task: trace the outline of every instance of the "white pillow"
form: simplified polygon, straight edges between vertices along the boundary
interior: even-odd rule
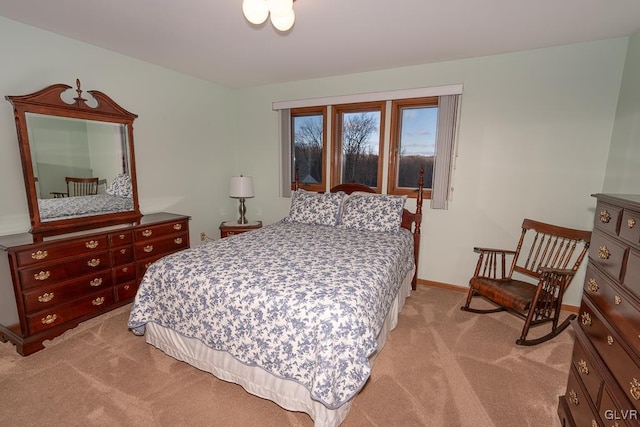
[[[334,226],[338,224],[341,204],[345,194],[344,192],[330,193],[322,193],[308,192],[304,190],[297,190],[292,195],[291,207],[286,221],[307,224]]]
[[[341,218],[341,225],[347,228],[370,231],[397,232],[401,226],[403,209],[407,196],[399,196],[385,195],[370,193],[352,193],[349,197],[345,199],[342,207]]]
[[[132,186],[130,176],[127,174],[118,174],[114,179],[109,187],[106,191],[106,194],[113,196],[128,197],[132,197]]]

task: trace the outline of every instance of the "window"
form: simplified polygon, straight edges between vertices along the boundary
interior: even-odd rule
[[[293,101],[276,102],[272,107],[280,112],[283,165],[292,165],[281,169],[282,197],[290,195],[297,167],[299,181],[303,188],[314,191],[327,191],[329,187],[348,182],[356,182],[375,188],[379,193],[385,187],[388,194],[397,194],[415,197],[419,170],[424,169],[424,198],[431,198],[431,209],[446,209],[450,195],[459,100],[463,85],[446,86]],[[385,129],[390,129],[389,135],[385,134]],[[330,182],[324,176],[330,176]]]
[[[325,191],[325,160],[326,147],[325,143],[326,139],[326,107],[310,107],[304,108],[291,109],[291,120],[292,186],[294,185],[297,171],[299,185],[306,190],[315,191]]]
[[[436,140],[438,113],[438,97],[427,97],[392,101],[391,113],[390,157],[387,189],[389,194],[415,194],[416,178],[419,174],[420,169],[424,168],[424,198],[431,198],[431,192],[436,151]]]
[[[384,151],[382,137],[384,133],[383,120],[385,113],[385,102],[379,102],[342,105],[334,106],[334,116],[333,160],[331,164],[332,176],[332,186],[348,182],[354,182],[377,188],[378,192],[381,188],[382,166],[381,155]]]

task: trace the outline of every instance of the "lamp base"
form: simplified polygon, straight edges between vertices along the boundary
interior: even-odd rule
[[[246,218],[245,198],[240,198],[239,212],[240,216],[238,220],[238,224],[247,224],[248,222]]]

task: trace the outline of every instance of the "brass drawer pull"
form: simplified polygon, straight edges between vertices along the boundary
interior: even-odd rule
[[[594,278],[589,278],[587,284],[587,289],[591,292],[598,292],[599,288],[599,286],[597,282]]]
[[[48,252],[46,251],[39,250],[31,254],[32,259],[36,260],[40,260],[44,259],[48,256]]]
[[[103,278],[96,278],[92,280],[91,280],[89,284],[93,287],[97,287],[101,285],[103,280],[101,279]]]
[[[127,237],[126,236],[125,234],[121,234],[117,237],[119,237],[119,239],[123,240]]]
[[[34,279],[37,280],[42,281],[48,279],[50,276],[50,271],[40,271],[39,273],[35,274],[34,275]]]
[[[589,313],[588,312],[584,312],[581,316],[581,323],[585,326],[591,326],[592,324],[592,320]]]
[[[609,346],[612,346],[614,342],[614,338],[610,335],[608,335],[607,338],[607,342]]]
[[[614,298],[614,302],[616,305],[620,305],[622,303],[622,299],[619,295],[615,295]]]
[[[153,263],[151,262],[145,264],[145,269],[146,269]]]
[[[89,249],[93,249],[97,247],[98,247],[99,243],[100,242],[92,240],[87,242],[86,241],[85,246]]]
[[[609,259],[610,255],[611,257],[611,253],[610,250],[605,246],[607,245],[603,245],[599,247],[598,253],[598,257],[602,259]]]
[[[589,369],[586,361],[582,359],[581,359],[578,364],[579,366],[579,372],[584,375],[588,375],[589,373]]]
[[[182,243],[183,239],[182,241],[182,238],[176,238],[175,240],[174,238],[174,243],[178,245]]]
[[[124,267],[123,269],[122,267],[122,272],[126,272],[125,273],[128,271],[128,267]]]
[[[577,393],[572,389],[569,393],[569,402],[577,406],[578,404],[579,406],[579,400],[577,396]]]
[[[153,251],[153,246],[151,245],[147,245],[149,246],[145,246],[143,249],[144,252],[149,253]]]
[[[105,300],[105,298],[103,297],[99,297],[92,301],[92,305],[97,306],[99,306],[103,304]]]
[[[627,225],[629,229],[635,228],[634,227],[636,223],[636,220],[633,218],[629,218],[627,221]]]
[[[182,224],[175,224],[173,227],[174,230],[181,230],[182,228]]]
[[[44,303],[49,302],[54,298],[54,294],[53,292],[51,293],[45,293],[42,295],[38,296],[38,301]]]
[[[605,209],[606,210],[601,211],[599,215],[599,218],[600,222],[604,223],[608,223],[611,219],[611,216],[609,212]]]
[[[91,267],[97,267],[101,263],[100,259],[96,259],[94,258],[87,262],[87,265]]]
[[[121,249],[120,252],[122,254],[124,254],[128,251],[125,249]]]
[[[47,325],[51,324],[57,320],[57,315],[55,314],[51,315],[48,315],[45,317],[41,319],[41,323]]]
[[[130,286],[131,285],[125,285],[124,288],[125,290],[129,290]]]
[[[143,231],[142,234],[145,237],[149,237],[153,234],[152,230],[147,229]]]
[[[229,231],[228,230],[227,235],[235,235],[235,232],[231,231]]]
[[[630,383],[631,387],[629,391],[632,397],[636,400],[640,400],[640,381],[635,378],[634,377]]]

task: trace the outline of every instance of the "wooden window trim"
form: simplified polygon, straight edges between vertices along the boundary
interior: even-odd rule
[[[321,182],[316,184],[307,184],[299,183],[299,187],[307,191],[325,192],[326,188],[326,161],[330,158],[327,154],[327,106],[317,106],[315,107],[310,107],[292,108],[290,111],[291,120],[290,121],[292,138],[291,139],[291,145],[292,153],[291,160],[293,163],[295,149],[294,148],[295,139],[294,124],[294,117],[322,115],[323,119],[322,140],[322,159],[323,161],[321,175]],[[291,189],[295,190],[296,171],[293,170],[292,178]],[[293,168],[293,164],[290,165]]]

